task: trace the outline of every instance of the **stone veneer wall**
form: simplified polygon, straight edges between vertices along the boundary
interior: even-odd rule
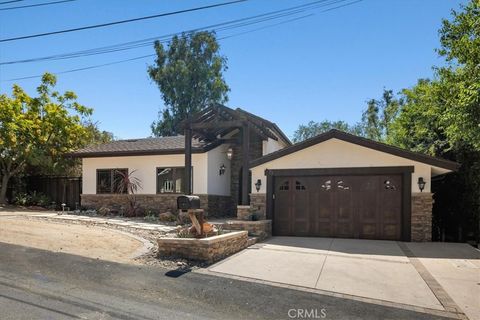
[[[431,241],[432,237],[432,211],[434,199],[432,198],[433,194],[431,193],[412,193],[411,232],[411,240],[418,242],[427,241]]]
[[[231,162],[231,195],[233,199],[235,208],[238,204],[240,192],[240,171],[242,167],[242,147],[240,143],[232,145],[233,156]],[[263,150],[263,139],[251,129],[250,134],[250,142],[249,155],[251,160],[256,159],[262,156]],[[241,135],[240,131],[237,135]]]
[[[173,256],[180,257],[192,260],[196,260],[205,261],[211,263],[237,252],[247,247],[248,235],[248,231],[236,231],[212,237],[199,239],[185,238],[161,238],[157,239],[159,256]]]
[[[81,194],[81,207],[89,209],[99,209],[102,207],[106,207],[112,210],[121,211],[127,206],[128,198],[126,194]],[[149,195],[141,194],[135,195],[135,196],[141,210],[145,211],[149,210],[157,213],[168,212],[166,211],[177,212],[177,207],[176,200],[179,194],[153,194]],[[207,217],[233,217],[235,212],[231,196],[207,195],[199,195],[202,209],[204,209]]]
[[[264,193],[251,193],[250,196],[250,201],[251,211],[252,213],[256,213],[259,217],[260,221],[266,219],[266,194]]]
[[[238,220],[251,220],[251,214],[250,205],[238,205],[237,208],[237,213],[236,215]]]
[[[258,237],[260,241],[272,236],[272,225],[271,220],[251,221],[234,220],[230,220],[225,223],[221,226],[226,230],[243,230],[248,231],[248,235],[251,236]]]

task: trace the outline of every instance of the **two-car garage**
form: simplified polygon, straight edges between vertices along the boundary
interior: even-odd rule
[[[252,197],[265,195],[265,217],[272,220],[273,227],[272,234],[279,236],[305,236],[395,240],[411,241],[409,240],[428,241],[431,234],[431,217],[432,195],[430,191],[431,176],[447,173],[455,169],[457,164],[449,161],[407,151],[338,131],[333,130],[324,134],[259,158],[251,162],[252,180],[258,184],[259,179],[261,186],[256,196],[253,192]],[[420,187],[417,181],[425,181],[426,185]]]
[[[379,173],[374,174],[372,168],[352,168],[344,170],[345,174],[331,174],[338,170],[331,169],[327,170],[272,170],[267,173],[273,177],[273,209],[274,227],[273,234],[281,236],[313,236],[397,240],[402,238],[402,213],[403,173],[380,174],[385,168],[378,168]],[[409,167],[405,167],[404,171],[410,174]]]

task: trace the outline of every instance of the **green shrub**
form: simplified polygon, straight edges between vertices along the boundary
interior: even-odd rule
[[[23,206],[27,205],[31,203],[31,196],[26,193],[18,193],[15,195],[14,202],[17,205],[21,205]]]
[[[160,219],[158,219],[158,215],[157,215],[153,212],[149,210],[148,210],[145,216],[144,215],[144,220],[147,221],[152,222],[156,222]]]
[[[49,205],[50,203],[50,198],[46,195],[40,192],[34,191],[30,193],[30,200],[27,204],[31,205],[35,205],[45,207]]]

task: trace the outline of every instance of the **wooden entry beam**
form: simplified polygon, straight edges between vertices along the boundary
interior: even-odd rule
[[[192,169],[191,171],[192,163],[192,129],[188,126],[185,130],[185,173],[184,192],[187,196],[192,194],[192,184],[191,186],[192,178]]]
[[[249,166],[250,158],[249,154],[250,148],[250,129],[248,125],[244,125],[242,128],[242,179],[241,184],[242,188],[242,192],[241,205],[249,205],[248,201],[249,193],[248,195],[249,185],[248,187],[249,179]]]

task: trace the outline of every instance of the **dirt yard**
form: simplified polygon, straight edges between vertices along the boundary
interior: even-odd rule
[[[100,227],[77,224],[69,224],[29,219],[16,216],[10,216],[8,217],[0,215],[0,242],[47,250],[55,252],[60,252],[88,257],[91,258],[123,263],[136,264],[135,258],[149,251],[148,242],[138,237],[114,230]]]

